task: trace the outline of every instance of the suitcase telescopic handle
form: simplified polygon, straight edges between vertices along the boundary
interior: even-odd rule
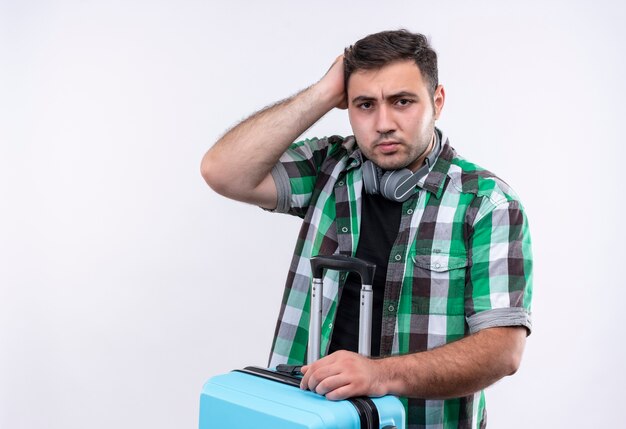
[[[338,271],[353,272],[358,273],[361,277],[362,283],[372,285],[376,266],[372,263],[367,262],[356,258],[344,255],[336,254],[337,255],[323,256],[316,256],[311,258],[311,265],[313,276],[313,278],[321,279],[323,276],[323,269],[329,269]]]
[[[320,358],[323,290],[322,280],[324,269],[349,272],[355,272],[360,275],[362,284],[360,299],[359,334],[359,354],[369,357],[371,352],[371,334],[373,293],[372,286],[376,265],[356,258],[343,255],[332,255],[330,256],[318,256],[311,258],[311,265],[313,277],[311,288],[311,309],[307,358],[307,364],[312,363]]]

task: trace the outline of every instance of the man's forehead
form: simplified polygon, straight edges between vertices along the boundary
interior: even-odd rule
[[[422,88],[426,89],[425,83],[422,77],[420,70],[414,61],[410,60],[396,62],[386,65],[379,69],[365,70],[364,69],[355,71],[350,77],[348,81],[348,92],[350,97],[365,96],[380,98],[388,97],[403,92],[408,92],[415,93]]]

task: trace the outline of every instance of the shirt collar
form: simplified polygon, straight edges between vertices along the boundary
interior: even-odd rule
[[[352,135],[347,137],[342,141],[342,146],[346,149],[349,154],[348,160],[345,171],[348,171],[355,168],[360,167],[363,162],[363,156],[360,149],[357,146],[355,137]]]
[[[439,199],[443,193],[445,181],[449,171],[452,159],[456,156],[455,150],[450,146],[448,138],[443,132],[436,128],[439,137],[442,145],[442,150],[428,173],[418,181],[418,186],[434,194]]]

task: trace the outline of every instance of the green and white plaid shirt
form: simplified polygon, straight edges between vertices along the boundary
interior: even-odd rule
[[[443,150],[427,175],[420,179],[414,195],[403,203],[400,228],[389,258],[384,297],[381,339],[381,357],[431,350],[486,328],[500,326],[524,326],[531,330],[530,309],[532,290],[532,268],[531,245],[527,219],[518,198],[508,185],[491,173],[459,157],[442,134]],[[270,359],[270,368],[280,363],[301,364],[305,363],[309,320],[310,256],[339,253],[354,256],[360,235],[362,179],[362,155],[352,137],[334,137],[304,140],[293,144],[272,171],[278,191],[278,211],[304,218],[287,280]],[[408,428],[480,428],[487,424],[483,391],[470,396],[446,400],[402,399],[407,408]],[[328,350],[337,304],[337,296],[346,276],[330,270],[325,276],[321,351]]]

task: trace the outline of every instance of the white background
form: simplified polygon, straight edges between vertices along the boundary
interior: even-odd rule
[[[205,185],[198,171],[202,155],[225,130],[249,114],[316,81],[345,46],[372,32],[403,27],[428,34],[440,58],[440,79],[448,93],[440,126],[461,154],[502,176],[521,196],[530,218],[535,260],[534,333],[529,338],[522,367],[515,376],[501,381],[487,392],[490,428],[618,427],[623,419],[624,353],[624,272],[623,189],[618,183],[624,157],[623,133],[626,65],[624,55],[626,8],[618,1],[497,2],[493,1],[224,2],[194,1],[1,1],[0,15],[0,429],[47,428],[195,428],[201,387],[210,376],[246,365],[266,363],[286,274],[299,225],[298,219],[273,214],[219,197]],[[351,133],[345,112],[332,112],[309,132],[310,136]]]

